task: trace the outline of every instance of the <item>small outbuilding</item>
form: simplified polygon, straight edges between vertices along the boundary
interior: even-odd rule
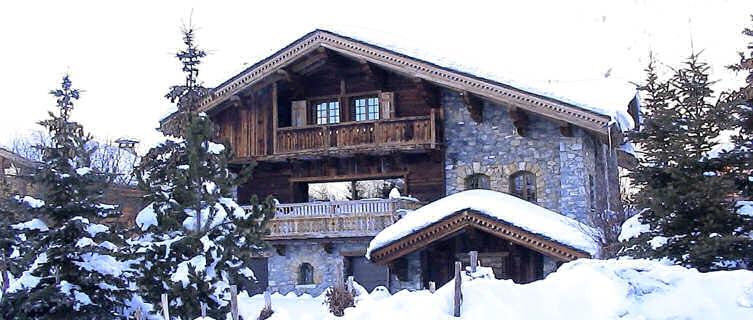
[[[492,268],[497,279],[511,279],[517,283],[526,283],[541,279],[555,270],[562,263],[581,258],[589,258],[598,254],[598,247],[588,235],[593,230],[575,220],[511,195],[488,190],[477,189],[460,192],[443,198],[409,213],[403,218],[379,233],[370,243],[366,256],[374,263],[388,266],[390,275],[389,284],[391,291],[426,288],[431,280],[439,286],[453,278],[454,261],[462,261],[465,266],[469,264],[469,251],[477,251],[480,264]]]

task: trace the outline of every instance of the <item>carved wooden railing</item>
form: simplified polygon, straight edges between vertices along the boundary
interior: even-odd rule
[[[437,142],[437,133],[438,113],[432,109],[431,115],[341,123],[336,124],[278,128],[276,134],[275,154],[302,153],[353,148],[406,147],[424,145],[434,148]]]
[[[414,210],[421,206],[419,202],[406,199],[376,199],[368,200],[322,202],[283,204],[277,204],[275,217],[270,223],[270,233],[266,238],[270,240],[281,239],[324,238],[339,237],[360,237],[373,236],[388,226],[394,223],[398,218],[400,210]]]

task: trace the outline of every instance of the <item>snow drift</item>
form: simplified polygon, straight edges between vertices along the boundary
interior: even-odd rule
[[[597,260],[581,259],[566,264],[543,280],[523,285],[516,284],[509,280],[477,279],[463,282],[463,301],[460,319],[498,319],[502,314],[504,319],[595,319],[753,319],[753,272],[744,270],[701,273],[695,270],[646,260]],[[327,312],[321,297],[313,298],[307,295],[301,297],[272,295],[272,305],[275,313],[269,320],[306,319],[357,319],[361,320],[408,319],[459,319],[452,316],[453,282],[450,282],[432,294],[425,290],[412,292],[402,291],[390,296],[375,291],[368,297],[359,297],[356,307],[347,309],[343,318],[337,318]],[[262,296],[243,296],[241,300],[241,313],[244,319],[254,319],[263,305]]]

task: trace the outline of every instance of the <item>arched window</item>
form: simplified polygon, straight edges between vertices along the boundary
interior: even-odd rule
[[[465,178],[465,190],[476,189],[490,189],[490,179],[488,175],[476,173]]]
[[[536,193],[535,176],[533,173],[526,171],[519,171],[510,176],[510,182],[511,190],[512,194],[524,200],[532,202],[536,202]]]
[[[309,284],[313,284],[313,267],[308,263],[304,263],[299,266],[298,284],[301,285]]]

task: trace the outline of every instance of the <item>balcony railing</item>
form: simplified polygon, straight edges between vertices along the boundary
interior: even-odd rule
[[[421,206],[419,202],[406,199],[375,199],[371,200],[339,201],[283,204],[277,204],[275,217],[270,223],[270,235],[266,236],[267,240],[318,238],[349,237],[361,237],[374,236],[380,231],[392,224],[398,219],[400,210],[414,210]]]
[[[437,131],[438,113],[432,109],[431,115],[341,123],[336,124],[278,128],[275,137],[275,155],[310,153],[334,150],[340,151],[354,149],[374,148],[379,149],[400,148],[404,149],[425,148],[435,148],[437,143]]]

